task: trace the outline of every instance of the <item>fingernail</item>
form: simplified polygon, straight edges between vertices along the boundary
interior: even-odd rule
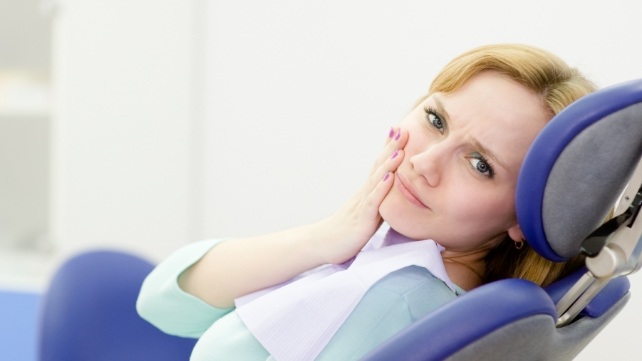
[[[391,127],[389,131],[389,135],[388,133],[389,138],[391,138],[395,135],[394,131],[395,130]]]
[[[398,150],[394,150],[396,151],[392,154],[391,159],[392,159],[396,158],[399,152]]]
[[[384,175],[383,180],[384,181],[386,181],[390,176],[390,172],[388,172]]]
[[[398,130],[394,139],[397,140],[399,140],[400,136],[400,130]]]

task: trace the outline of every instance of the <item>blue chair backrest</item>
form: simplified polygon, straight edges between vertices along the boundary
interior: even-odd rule
[[[139,317],[136,311],[135,304],[143,280],[152,269],[152,264],[136,256],[116,251],[94,251],[81,254],[70,259],[62,265],[53,278],[43,300],[39,339],[39,361],[139,361],[143,360],[166,361],[187,361],[196,340],[166,335]]]

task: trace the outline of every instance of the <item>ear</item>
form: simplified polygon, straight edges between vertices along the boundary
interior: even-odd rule
[[[518,223],[515,223],[515,225],[511,226],[507,231],[509,237],[514,241],[520,241],[525,239],[525,238]]]

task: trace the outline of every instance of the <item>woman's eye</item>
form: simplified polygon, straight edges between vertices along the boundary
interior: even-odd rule
[[[427,121],[434,127],[443,133],[445,126],[443,122],[441,117],[433,110],[431,108],[427,108],[425,109]]]
[[[491,178],[494,176],[494,172],[492,166],[487,162],[483,156],[479,156],[481,157],[474,157],[469,159],[470,162],[472,166],[476,171],[485,176]]]

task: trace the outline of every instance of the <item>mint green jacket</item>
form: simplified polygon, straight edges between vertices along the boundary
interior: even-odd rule
[[[225,309],[216,308],[185,292],[178,286],[178,280],[182,273],[222,240],[208,240],[191,244],[180,249],[156,267],[143,283],[137,302],[137,309],[142,318],[169,334],[185,337],[199,338],[190,360],[197,361],[232,360],[238,361],[273,360],[268,353],[245,326],[233,308]],[[442,281],[423,268],[410,266],[389,274],[371,287],[344,323],[316,359],[326,361],[356,360],[414,321],[464,292],[460,287],[455,293]]]

